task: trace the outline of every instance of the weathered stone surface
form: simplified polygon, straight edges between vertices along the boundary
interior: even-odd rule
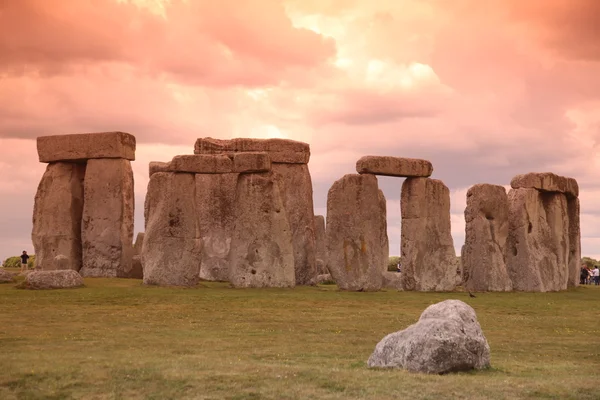
[[[267,172],[271,170],[271,159],[268,153],[264,152],[247,152],[245,153],[235,153],[233,156],[233,172],[240,173],[250,173]]]
[[[447,300],[428,307],[422,314],[418,322],[401,331],[390,334],[383,338],[377,345],[368,362],[369,367],[382,368],[401,368],[414,372],[437,374],[488,368],[490,364],[490,347],[482,331],[474,310],[470,306],[459,300]]]
[[[461,258],[463,267],[464,285],[467,290],[474,291],[512,291],[512,283],[508,274],[505,259],[506,242],[508,235],[508,198],[504,186],[485,184],[478,184],[470,188],[467,193],[467,205],[464,213],[466,224],[465,230],[466,234]]]
[[[296,285],[308,285],[317,274],[316,265],[316,250],[314,220],[313,195],[312,181],[307,165],[293,164],[282,164],[278,163],[272,165],[273,176],[277,180],[284,208],[292,233],[293,252],[295,267],[295,279]]]
[[[55,264],[57,270],[74,269],[73,266],[73,261],[66,256],[62,254],[59,254],[54,257],[54,266]]]
[[[578,198],[568,197],[567,200],[567,205],[569,225],[569,273],[567,285],[569,287],[574,287],[579,285],[580,279],[581,251],[580,215],[580,203]]]
[[[75,288],[83,286],[85,285],[81,276],[77,271],[71,270],[54,270],[52,271],[32,271],[27,274],[24,283],[20,288],[35,290],[54,289]]]
[[[304,164],[309,162],[310,154],[310,148],[308,144],[296,141],[284,139],[267,139],[237,138],[229,140],[225,140],[209,138],[198,138],[195,144],[195,154],[229,154],[241,152],[268,152],[272,163],[297,163]]]
[[[171,169],[170,162],[165,162],[151,161],[149,164],[149,177],[151,177],[154,173],[159,172],[171,172]]]
[[[149,182],[146,200],[148,215],[141,255],[141,259],[143,267],[143,283],[150,285],[190,287],[197,284],[199,280],[202,246],[196,217],[195,178],[194,174],[161,172],[153,174]]]
[[[382,286],[387,289],[403,290],[402,284],[401,273],[389,271],[384,271],[382,276],[383,280]]]
[[[385,198],[382,202],[382,193],[378,187],[377,178],[373,175],[367,174],[361,175],[349,174],[334,183],[328,192],[326,233],[327,267],[341,290],[362,291],[378,291],[382,286],[382,274],[386,267],[388,256],[388,242],[386,228],[386,217]]]
[[[15,281],[14,275],[10,272],[5,270],[4,268],[0,268],[0,283],[11,283]]]
[[[133,246],[133,255],[140,255],[143,244],[145,233],[143,232],[138,232],[136,239]]]
[[[524,188],[530,188],[548,192],[557,192],[564,193],[570,196],[578,197],[579,191],[578,183],[575,179],[561,176],[548,172],[543,173],[529,173],[515,176],[511,181],[511,186],[513,189]]]
[[[214,155],[198,154],[192,155],[179,155],[174,157],[170,163],[170,171],[175,172],[183,172],[203,174],[214,174],[229,173],[233,172],[233,163],[232,159],[226,155],[216,154]]]
[[[63,268],[63,264],[59,265],[55,264],[55,257],[60,254],[67,256],[71,261],[70,269],[81,270],[82,260],[81,225],[84,203],[84,188],[83,184],[86,168],[85,164],[56,162],[48,165],[38,187],[34,202],[32,240],[36,256],[35,264],[37,269],[52,270]]]
[[[324,216],[319,215],[315,215],[314,219],[315,233],[316,264],[317,274],[328,274],[329,272],[326,267],[327,254],[326,247],[325,222]]]
[[[509,201],[509,234],[507,242],[507,264],[509,275],[512,281],[514,290],[539,292],[566,290],[569,277],[569,224],[567,198],[565,194],[556,192],[543,192],[535,189],[521,188],[510,190],[508,195]]]
[[[291,229],[287,219],[277,180],[271,172],[261,174],[241,174],[238,179],[234,208],[235,212],[234,219],[235,223],[231,245],[230,258],[230,281],[234,287],[293,287],[295,283],[294,258]]]
[[[85,174],[84,187],[84,201],[82,227],[83,264],[80,272],[83,277],[127,277],[131,269],[134,209],[134,187],[133,174],[129,160],[122,159],[93,159],[88,161]]]
[[[402,225],[401,232],[402,281],[404,290],[433,291],[452,291],[456,285],[458,280],[456,257],[451,234],[450,217],[450,195],[449,190],[441,181],[428,178],[407,178],[402,185],[401,202]]]
[[[426,160],[385,156],[364,156],[356,162],[356,169],[359,174],[371,174],[387,176],[404,177],[429,177],[433,171],[432,163]]]
[[[332,282],[333,280],[332,276],[329,274],[318,274],[314,280],[315,284],[321,284],[329,282]]]
[[[136,141],[134,136],[130,134],[121,132],[106,132],[102,133],[91,133],[49,136],[37,137],[37,148],[40,162],[47,163],[61,161],[84,161],[89,159],[104,158],[120,158],[130,160],[135,160]]]
[[[200,278],[211,281],[229,281],[229,256],[234,226],[234,206],[238,176],[237,173],[215,175],[199,174],[195,176],[196,194],[196,217],[203,249],[201,257]]]

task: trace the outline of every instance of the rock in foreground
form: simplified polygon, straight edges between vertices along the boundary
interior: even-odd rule
[[[74,288],[84,286],[83,278],[81,276],[77,271],[71,270],[53,270],[51,271],[35,271],[28,273],[24,282],[22,288],[34,290],[55,289]]]
[[[368,362],[369,367],[388,368],[401,368],[414,372],[420,372],[432,374],[439,374],[485,368],[490,367],[490,348],[478,322],[475,312],[470,306],[460,300],[447,300],[428,307],[422,314],[418,322],[401,331],[390,334],[383,338],[377,345]]]
[[[7,271],[3,268],[0,268],[0,283],[10,283],[14,281],[14,276],[11,272]]]

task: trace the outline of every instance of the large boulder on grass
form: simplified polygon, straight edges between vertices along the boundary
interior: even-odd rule
[[[415,372],[434,374],[442,374],[453,372],[487,368],[490,364],[490,348],[478,322],[475,312],[470,306],[460,300],[447,300],[428,307],[422,314],[418,322],[401,331],[390,334],[383,338],[376,346],[375,350],[368,360],[369,367],[388,368],[400,368]]]
[[[24,283],[20,288],[36,290],[73,288],[80,287],[84,285],[83,279],[77,271],[71,270],[53,270],[49,271],[33,271],[27,274]]]
[[[0,268],[0,283],[10,283],[14,281],[14,276],[11,272],[7,271],[3,268]]]

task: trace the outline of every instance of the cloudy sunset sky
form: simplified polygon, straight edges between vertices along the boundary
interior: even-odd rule
[[[136,232],[143,230],[143,205],[150,161],[167,161],[177,154],[192,154],[195,138],[276,137],[310,142],[312,155],[309,165],[314,183],[315,213],[325,214],[327,190],[342,175],[355,172],[355,161],[364,155],[386,155],[430,159],[435,169],[432,177],[443,180],[452,192],[452,232],[458,253],[463,242],[466,189],[477,183],[509,184],[514,174],[547,171],[576,178],[581,188],[582,255],[600,257],[600,0],[107,0],[0,0],[0,258],[17,255],[24,249],[33,252],[30,236],[34,194],[46,165],[38,163],[35,138],[44,135],[121,130],[135,135],[138,143],[135,162]],[[388,200],[388,219],[391,253],[399,253],[400,230],[399,179],[379,178]]]

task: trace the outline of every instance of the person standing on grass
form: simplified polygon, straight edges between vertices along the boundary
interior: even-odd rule
[[[592,280],[594,285],[600,285],[600,270],[598,266],[596,265],[594,269],[592,271]]]
[[[588,275],[588,271],[585,265],[582,265],[580,273],[580,283],[581,285],[585,285],[587,281]]]
[[[21,272],[26,271],[28,268],[28,262],[29,256],[28,256],[26,251],[24,250],[22,253],[21,257],[20,255],[21,261]]]

